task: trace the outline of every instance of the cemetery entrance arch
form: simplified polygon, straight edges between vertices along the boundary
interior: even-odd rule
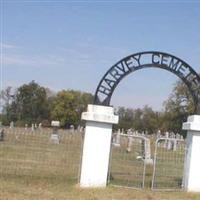
[[[110,68],[105,74],[101,80],[96,90],[94,101],[94,104],[97,105],[110,106],[111,97],[115,89],[121,80],[125,77],[131,73],[141,69],[148,68],[157,68],[166,70],[174,74],[182,80],[186,85],[193,99],[194,103],[194,114],[200,114],[200,78],[193,68],[186,63],[186,62],[175,56],[170,54],[156,51],[149,51],[147,52],[142,52],[130,55],[122,59]],[[137,136],[131,136],[127,134],[118,134],[119,139],[120,137],[120,142],[113,145],[111,153],[110,164],[110,172],[109,180],[113,182],[115,185],[122,186],[140,188],[144,188],[144,180],[145,174],[146,162],[142,163],[147,159],[142,155],[145,154],[143,147],[147,138],[141,138]],[[153,188],[156,189],[160,180],[155,175],[156,163],[154,159],[154,169]],[[163,142],[157,142],[156,145],[157,150],[162,148],[162,152],[166,149],[164,149],[158,145]],[[126,147],[130,144],[134,143],[131,147],[132,151],[128,151]],[[176,151],[176,154],[181,153],[179,154],[184,155],[184,151],[182,152],[179,147],[180,151]],[[176,161],[175,159],[171,161],[176,165]],[[175,142],[181,143],[182,141],[175,140]],[[162,157],[162,159],[166,159],[166,157]],[[174,185],[170,185],[170,187],[174,187]],[[170,152],[167,152],[167,156]],[[113,162],[115,164],[112,166]],[[134,175],[134,179],[132,178]]]
[[[195,106],[194,113],[200,114],[200,76],[196,73],[194,69],[185,62],[179,58],[170,54],[161,52],[153,51],[149,51],[147,52],[142,52],[130,55],[122,59],[110,68],[103,77],[100,82],[96,90],[94,101],[94,104],[99,105],[109,106],[112,95],[115,89],[121,80],[129,74],[138,70],[145,68],[151,68],[151,67],[163,69],[168,71],[174,74],[180,78],[187,86],[189,91],[192,96]]]

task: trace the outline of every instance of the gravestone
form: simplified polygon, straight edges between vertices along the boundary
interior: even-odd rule
[[[177,140],[181,139],[180,138],[180,135],[178,133],[176,134],[173,133],[172,136],[171,136],[173,140],[172,141],[172,150],[175,151],[176,151],[179,144]]]
[[[144,162],[147,164],[151,164],[152,166],[153,162],[153,159],[151,157],[151,152],[150,139],[149,138],[145,138],[144,151]]]
[[[25,130],[28,130],[28,124],[25,124]]]
[[[161,131],[159,129],[156,134],[156,140],[158,141],[159,138],[161,138]],[[157,142],[157,146],[160,147],[161,145],[161,143],[159,142]]]
[[[4,138],[5,134],[4,129],[0,127],[0,141],[4,141]]]
[[[117,133],[114,133],[113,142],[113,146],[118,147],[120,147],[120,129],[118,129]]]
[[[31,126],[31,131],[34,132],[35,131],[35,127],[33,123]]]
[[[184,138],[182,134],[181,136],[181,140],[184,140]]]
[[[14,127],[14,122],[12,120],[10,123],[10,129],[13,129]]]
[[[170,132],[169,136],[169,140],[167,142],[167,150],[174,150],[174,147],[176,150],[176,146],[175,142],[176,144],[175,134],[172,132]]]
[[[173,151],[176,151],[177,149],[177,140],[175,138],[173,141]]]
[[[70,125],[70,132],[72,135],[75,131],[74,125]]]
[[[165,139],[163,147],[166,148],[167,148],[168,144],[168,140],[167,140],[169,137],[169,132],[165,132],[165,136],[163,136],[167,139]]]
[[[181,139],[180,134],[178,132],[175,137],[177,140],[179,140]],[[177,147],[179,147],[179,141],[177,141],[177,145],[176,143]]]
[[[80,132],[81,126],[79,125],[78,124],[77,131]]]
[[[156,134],[156,137],[157,139],[161,137],[161,131],[159,129]]]
[[[144,136],[137,131],[135,131],[132,133],[136,136],[142,136],[142,137]],[[142,139],[136,139],[139,144],[143,144],[143,143]]]
[[[172,147],[172,141],[171,140],[167,140],[167,150],[172,150],[173,145]]]
[[[128,142],[126,151],[129,153],[131,152],[132,142],[133,144],[133,138],[130,136],[128,136]]]
[[[58,133],[58,129],[60,126],[60,122],[58,121],[52,121],[51,124],[52,128],[53,126],[53,131],[50,138],[51,143],[55,144],[59,144],[60,143],[60,139]]]
[[[83,128],[81,125],[80,130],[81,133],[84,132],[84,126]]]
[[[130,129],[127,130],[128,139],[127,152],[131,152],[131,149],[134,141],[133,137],[131,137],[133,134],[132,130]]]
[[[133,133],[131,129],[128,129],[127,131],[127,135],[133,135]]]
[[[39,123],[39,127],[38,125],[39,130],[42,130],[42,123]]]

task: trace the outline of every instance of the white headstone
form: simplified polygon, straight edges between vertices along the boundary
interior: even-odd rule
[[[150,139],[149,138],[145,138],[145,150],[144,148],[145,152],[144,150],[145,155],[144,156],[144,160],[146,164],[153,164],[153,159],[151,157],[151,152]]]
[[[177,140],[175,138],[173,141],[173,151],[176,151],[177,149]]]
[[[128,129],[127,131],[127,135],[133,135],[133,133],[131,129]]]
[[[38,129],[39,128],[41,131],[42,127],[42,123],[39,123]]]
[[[80,132],[84,132],[84,127],[81,126],[80,128]]]
[[[33,123],[31,126],[31,131],[34,132],[35,128]]]
[[[164,141],[164,146],[162,147],[167,148],[168,148],[168,140],[167,140],[169,137],[169,132],[165,132],[165,136],[163,136],[167,139]]]
[[[60,122],[58,121],[51,121],[51,126],[54,127],[59,127],[60,126]]]
[[[10,129],[13,129],[14,127],[14,122],[12,120],[10,123]]]
[[[120,133],[121,135],[120,130],[119,128],[117,133],[114,133],[113,142],[113,146],[120,147]]]
[[[129,136],[128,139],[128,143],[126,151],[129,153],[131,152],[132,144],[133,140],[131,136]]]
[[[25,130],[28,130],[28,124],[25,124]]]
[[[70,133],[72,133],[72,135],[75,131],[74,125],[70,125]]]
[[[159,129],[156,135],[157,139],[161,137],[161,131]]]
[[[79,125],[78,124],[77,131],[80,132],[80,130],[81,126]]]
[[[172,142],[174,141],[170,140],[167,140],[167,150],[172,150]]]
[[[58,129],[60,125],[60,122],[58,121],[53,121],[52,120],[51,125],[53,128],[53,133],[51,134],[50,141],[54,144],[59,144],[60,143],[60,139],[58,133]]]
[[[59,135],[57,134],[52,133],[51,136],[50,141],[51,139],[51,143],[55,144],[59,144],[60,142]]]

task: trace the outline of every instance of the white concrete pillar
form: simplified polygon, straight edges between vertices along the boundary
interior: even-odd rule
[[[187,148],[185,160],[184,173],[184,182],[183,182],[185,190],[191,192],[200,192],[200,157],[199,159],[200,153],[200,115],[193,115],[188,117],[188,121],[185,123],[183,123],[183,130],[187,130],[186,148]]]
[[[86,120],[86,125],[84,141],[83,149],[82,164],[81,168],[80,187],[105,187],[107,182],[107,178],[109,162],[110,149],[111,143],[112,129],[112,125],[118,123],[118,116],[114,115],[114,111],[113,107],[94,105],[88,105],[87,112],[82,113],[82,120]]]

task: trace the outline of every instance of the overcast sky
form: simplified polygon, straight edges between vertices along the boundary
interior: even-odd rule
[[[97,86],[104,73],[114,64],[126,56],[137,52],[154,50],[166,52],[174,55],[184,60],[198,72],[200,72],[200,1],[147,1],[98,1],[36,1],[14,1],[6,0],[1,2],[1,54],[2,58],[1,63],[1,69],[2,73],[1,80],[3,88],[10,86],[16,87],[34,80],[41,85],[56,91],[63,89],[72,89],[90,92],[94,94]],[[116,106],[120,105],[133,108],[142,107],[147,104],[160,111],[163,101],[167,99],[173,87],[178,78],[166,71],[160,70],[154,68],[141,70],[131,74],[123,80],[115,90],[111,103]]]

